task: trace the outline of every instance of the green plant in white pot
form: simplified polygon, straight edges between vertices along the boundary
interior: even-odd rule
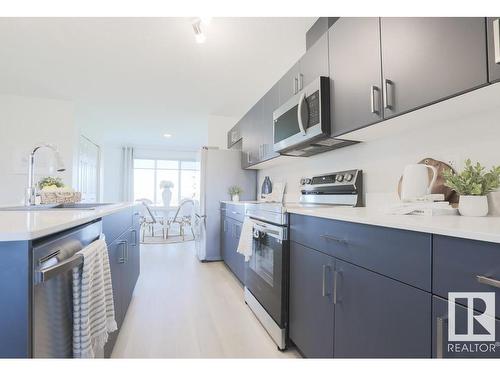
[[[459,173],[455,173],[450,170],[444,171],[443,175],[445,179],[445,185],[453,189],[460,195],[459,204],[459,211],[462,216],[486,216],[488,213],[488,207],[487,194],[499,188],[500,186],[500,166],[493,166],[487,173],[482,165],[478,161],[474,166],[469,158],[465,162],[465,168]]]
[[[228,190],[228,192],[231,196],[232,201],[238,202],[240,198],[240,196],[243,192],[242,188],[238,186],[231,186]]]

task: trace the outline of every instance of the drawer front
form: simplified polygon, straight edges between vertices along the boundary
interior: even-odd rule
[[[444,298],[448,298],[448,292],[495,292],[496,296],[496,317],[500,319],[500,244],[485,242],[442,236],[434,236],[433,243],[433,293]],[[484,306],[477,306],[476,309],[480,311],[484,311]],[[478,276],[483,278],[478,280]]]
[[[234,204],[226,203],[225,206],[226,211],[225,212],[226,216],[230,217],[231,218],[240,222],[243,222],[245,215],[245,205],[239,204]]]
[[[395,279],[428,291],[431,291],[431,235],[429,234],[355,223],[291,214],[290,219],[290,239],[301,244]]]
[[[107,243],[110,244],[114,241],[123,233],[132,226],[133,226],[135,217],[132,209],[126,209],[103,217],[102,221],[103,233],[105,234]]]

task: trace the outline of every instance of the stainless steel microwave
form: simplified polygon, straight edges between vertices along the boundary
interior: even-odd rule
[[[320,76],[291,98],[285,103],[273,112],[274,151],[283,155],[298,156],[309,156],[352,144],[356,142],[339,139],[331,137],[330,106],[330,79],[327,77]]]

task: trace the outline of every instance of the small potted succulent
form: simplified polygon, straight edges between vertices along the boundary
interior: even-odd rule
[[[465,162],[465,167],[463,171],[459,173],[455,173],[450,170],[442,172],[445,179],[445,185],[456,191],[460,195],[459,202],[459,211],[462,216],[487,216],[489,208],[488,207],[487,194],[499,188],[500,186],[500,166],[493,166],[487,173],[483,166],[478,161],[474,166],[469,158]]]
[[[238,186],[231,186],[228,190],[228,192],[231,196],[232,201],[237,202],[240,200],[240,196],[243,192],[242,188]]]

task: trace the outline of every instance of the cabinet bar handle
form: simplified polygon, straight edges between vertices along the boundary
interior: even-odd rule
[[[497,19],[493,21],[493,32],[494,52],[494,58],[495,64],[500,64],[500,19]]]
[[[125,263],[125,251],[126,241],[121,241],[117,244],[119,244],[121,248],[121,255],[119,259],[118,258],[118,263]]]
[[[331,293],[327,293],[326,279],[327,269],[330,270],[330,266],[328,265],[323,265],[322,282],[322,296],[325,297],[329,295]]]
[[[134,235],[134,242],[132,246],[136,246],[138,245],[138,241],[137,230],[134,229],[131,231]]]
[[[335,236],[329,235],[320,235],[320,237],[328,241],[332,241],[337,242],[343,244],[347,244],[347,242],[346,240]]]
[[[483,284],[491,286],[496,288],[500,288],[500,281],[492,278],[489,278],[485,276],[478,275],[477,277],[476,275],[476,280],[481,284]]]
[[[334,271],[333,290],[333,304],[336,305],[338,301],[338,291],[337,293],[338,287],[337,288],[338,283],[338,279],[339,271]]]
[[[443,358],[443,354],[444,332],[444,324],[447,319],[446,317],[437,317],[436,320],[437,324],[436,329],[436,357],[439,358]]]
[[[298,93],[298,78],[296,77],[294,78],[293,87],[293,93],[296,94]]]
[[[299,84],[299,90],[302,90],[303,88],[303,74],[301,73],[299,73],[298,78],[299,76],[298,80]]]
[[[378,114],[378,110],[376,109],[375,96],[375,91],[379,91],[378,90],[377,86],[372,85],[370,91],[371,109],[371,113],[376,114]]]
[[[389,86],[393,84],[393,82],[392,81],[388,79],[384,79],[383,92],[384,109],[392,109],[393,105],[392,104],[392,100],[389,100]]]

